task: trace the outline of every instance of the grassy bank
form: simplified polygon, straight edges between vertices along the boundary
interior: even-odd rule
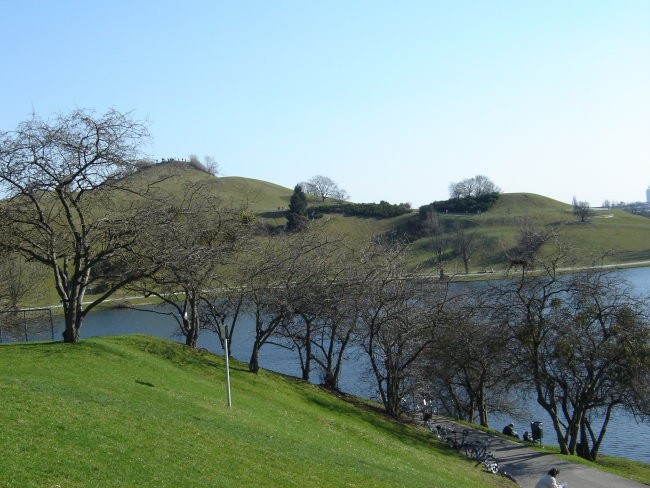
[[[0,468],[0,487],[174,486],[355,487],[472,487],[509,486],[509,481],[485,473],[440,444],[423,431],[391,421],[378,412],[351,404],[314,386],[272,373],[250,374],[242,364],[232,364],[233,409],[226,408],[223,358],[204,352],[197,352],[164,340],[134,335],[89,339],[75,345],[59,343],[10,344],[0,346],[0,390],[3,458]]]

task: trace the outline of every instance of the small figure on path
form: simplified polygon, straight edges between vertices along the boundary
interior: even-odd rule
[[[557,475],[559,474],[559,470],[557,468],[553,468],[548,471],[549,472],[539,480],[535,486],[535,488],[564,488],[566,485],[558,485],[556,479]]]

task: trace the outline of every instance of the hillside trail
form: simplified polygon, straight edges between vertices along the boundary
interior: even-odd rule
[[[566,484],[567,488],[649,488],[650,480],[645,484],[640,483],[579,464],[571,462],[563,458],[528,447],[524,444],[486,433],[452,421],[444,417],[433,415],[431,423],[434,429],[438,426],[453,430],[457,433],[468,431],[466,442],[475,442],[483,444],[489,440],[490,444],[489,449],[497,460],[501,468],[513,475],[520,487],[525,488],[534,488],[537,481],[553,467],[559,469],[560,473],[557,478],[558,484]],[[421,420],[416,418],[416,423],[424,424]]]

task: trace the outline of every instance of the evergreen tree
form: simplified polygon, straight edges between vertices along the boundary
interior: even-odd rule
[[[287,222],[286,230],[294,232],[302,230],[306,228],[308,222],[307,213],[307,204],[308,206],[307,198],[300,184],[297,184],[295,188],[290,200],[289,207],[286,214]]]

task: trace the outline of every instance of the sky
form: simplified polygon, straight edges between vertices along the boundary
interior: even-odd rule
[[[294,0],[74,1],[0,0],[0,131],[11,131],[34,113],[45,119],[80,108],[103,113],[111,107],[147,123],[152,137],[142,154],[152,158],[214,157],[222,175],[255,178],[290,188],[319,174],[331,178],[357,202],[411,203],[415,207],[449,197],[449,184],[481,174],[491,179],[504,192],[537,193],[568,203],[575,197],[596,207],[605,201],[645,201],[650,181],[650,0],[492,0],[416,1]]]

